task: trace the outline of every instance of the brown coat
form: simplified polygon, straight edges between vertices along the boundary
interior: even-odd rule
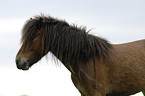
[[[112,59],[109,63],[109,61],[104,64],[97,62],[96,63],[96,75],[97,79],[96,80],[98,84],[97,83],[97,87],[94,87],[94,84],[89,83],[89,82],[86,78],[81,81],[80,81],[73,75],[72,74],[72,79],[75,85],[80,91],[82,94],[82,96],[104,96],[107,94],[111,96],[128,96],[132,94],[134,94],[140,91],[144,91],[145,89],[145,40],[140,40],[142,41],[138,41],[124,44],[114,45],[113,46],[112,52],[110,54],[110,58]],[[84,69],[89,76],[93,78],[93,74],[94,70],[90,69],[93,67],[93,63],[92,60],[91,60],[86,63],[88,65],[83,66]]]

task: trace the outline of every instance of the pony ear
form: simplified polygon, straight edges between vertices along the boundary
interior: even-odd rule
[[[42,31],[43,27],[42,29],[43,23],[43,19],[40,17],[38,21],[38,33],[42,33],[43,29]]]
[[[39,21],[39,22],[43,22],[43,20],[40,16]]]
[[[40,29],[41,28],[43,23],[43,19],[40,17],[38,21],[38,28]]]

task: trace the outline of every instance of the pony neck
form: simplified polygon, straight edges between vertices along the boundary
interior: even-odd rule
[[[60,24],[56,26],[55,27],[53,31],[53,37],[54,37],[52,41],[50,46],[51,46],[50,50],[64,65],[71,73],[75,73],[74,72],[73,68],[78,69],[78,64],[82,61],[83,57],[84,56],[81,56],[83,52],[82,53],[83,49],[82,51],[85,41],[84,43],[85,37],[87,34],[85,33],[85,29],[78,28],[65,24]]]
[[[50,40],[45,40],[49,42],[48,46],[46,47],[51,47],[50,50],[68,69],[72,71],[71,68],[78,68],[79,64],[82,64],[87,61],[91,58],[93,58],[94,60],[94,66],[95,64],[95,60],[94,58],[98,58],[98,60],[101,60],[103,58],[104,61],[108,56],[108,52],[110,51],[111,47],[107,40],[103,39],[102,38],[87,34],[85,28],[78,28],[75,26],[71,26],[65,23],[59,23],[52,28],[54,28],[51,32],[50,30],[47,38],[51,39],[51,43]]]

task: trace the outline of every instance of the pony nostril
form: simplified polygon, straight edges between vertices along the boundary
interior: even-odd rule
[[[28,70],[29,69],[29,65],[27,61],[24,61],[21,66],[21,69],[24,70]]]
[[[19,59],[16,59],[16,63],[18,66],[19,63]]]
[[[24,68],[28,67],[28,63],[25,61],[24,63],[23,61],[22,68]]]

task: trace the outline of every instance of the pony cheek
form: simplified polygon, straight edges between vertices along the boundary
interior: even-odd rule
[[[28,60],[29,66],[30,68],[33,64],[34,66],[34,63],[36,63],[42,58],[40,54],[34,54],[30,56]]]

